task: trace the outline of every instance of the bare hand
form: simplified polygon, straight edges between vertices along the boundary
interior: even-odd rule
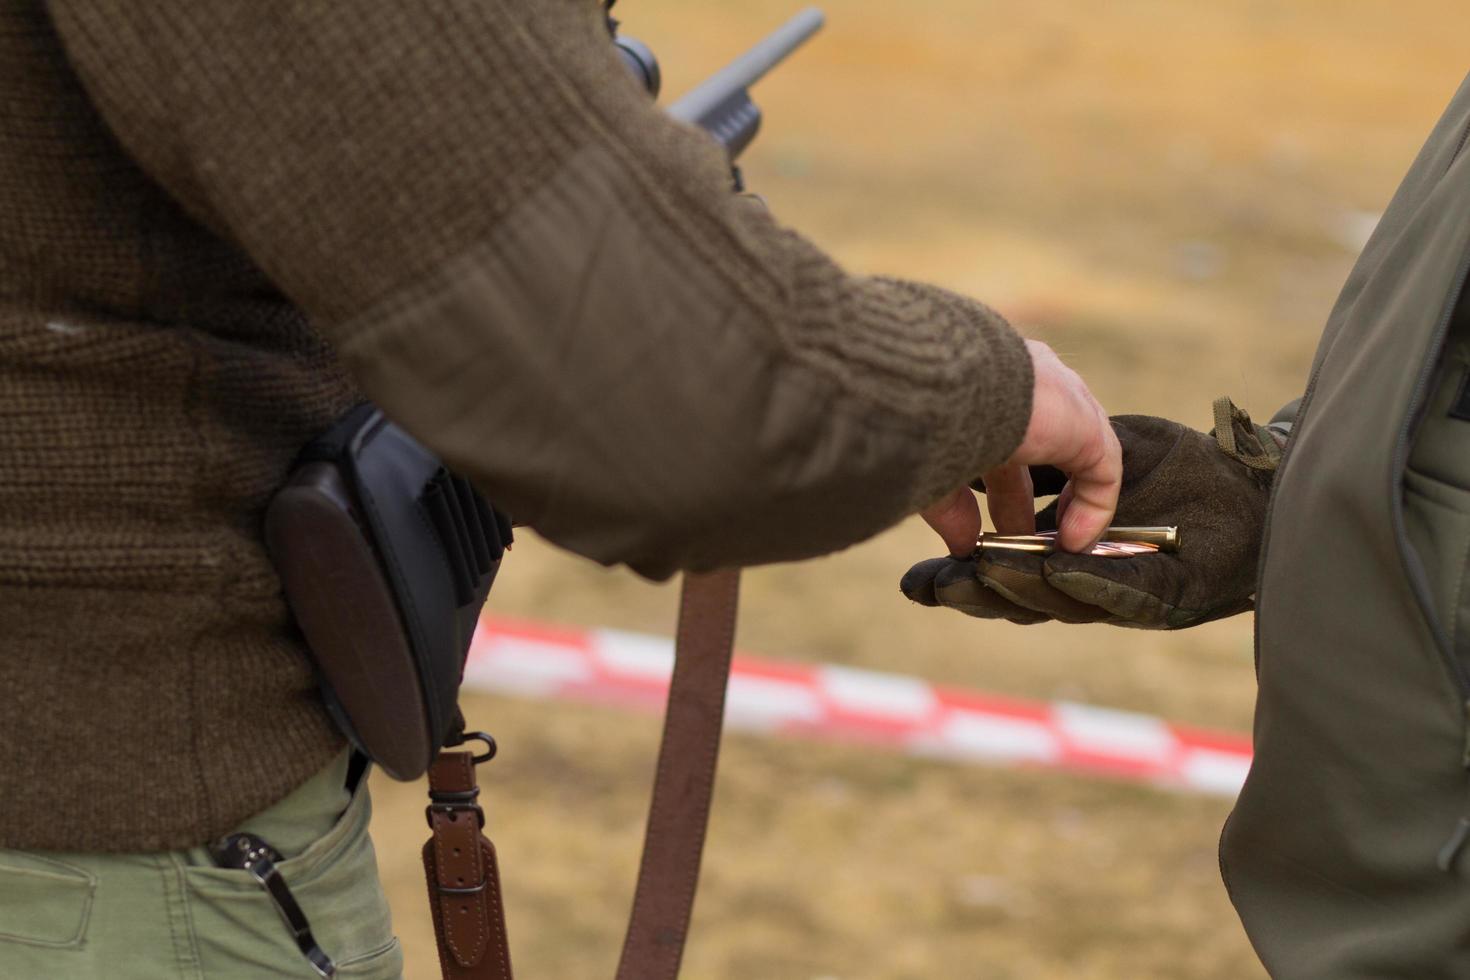
[[[1035,381],[1031,419],[1021,444],[1006,463],[984,474],[989,513],[1000,533],[1022,534],[1034,532],[1034,494],[1028,466],[1049,464],[1068,474],[1069,481],[1059,497],[1059,544],[1068,551],[1086,551],[1102,536],[1116,508],[1122,478],[1121,447],[1107,416],[1079,376],[1063,364],[1045,343],[1027,340]],[[961,488],[920,512],[957,558],[970,555],[982,526],[977,502],[969,488]]]

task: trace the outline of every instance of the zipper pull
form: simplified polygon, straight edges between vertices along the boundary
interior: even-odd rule
[[[1460,852],[1470,840],[1470,816],[1462,816],[1459,821],[1451,837],[1438,853],[1437,864],[1441,871],[1448,873],[1452,871],[1456,859]]]
[[[1463,705],[1465,714],[1463,720],[1465,721],[1464,740],[1462,747],[1462,767],[1470,772],[1470,699],[1467,699]]]
[[[1450,838],[1439,851],[1436,863],[1442,872],[1451,873],[1457,857],[1470,840],[1470,814],[1462,816]],[[1462,749],[1462,766],[1470,772],[1470,700],[1465,705],[1466,718],[1465,739]]]

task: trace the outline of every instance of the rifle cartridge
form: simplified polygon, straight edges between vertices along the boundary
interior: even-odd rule
[[[1180,542],[1179,529],[1172,526],[1150,527],[1109,527],[1089,554],[1098,557],[1121,558],[1178,551]],[[1055,531],[1029,535],[1003,535],[987,532],[980,534],[976,544],[976,555],[985,550],[1003,550],[1039,554],[1051,554],[1059,551]]]

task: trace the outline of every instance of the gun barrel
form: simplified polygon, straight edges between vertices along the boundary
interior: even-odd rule
[[[800,12],[745,53],[672,104],[668,110],[674,117],[684,122],[710,128],[707,121],[725,111],[729,100],[765,75],[820,29],[825,21],[822,11],[810,6]]]

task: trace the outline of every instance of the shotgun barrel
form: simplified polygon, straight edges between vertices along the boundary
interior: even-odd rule
[[[760,110],[750,98],[748,88],[783,61],[822,27],[825,21],[823,13],[817,7],[807,7],[735,60],[669,106],[668,112],[677,119],[703,128],[719,142],[733,163],[758,133],[761,120]]]

